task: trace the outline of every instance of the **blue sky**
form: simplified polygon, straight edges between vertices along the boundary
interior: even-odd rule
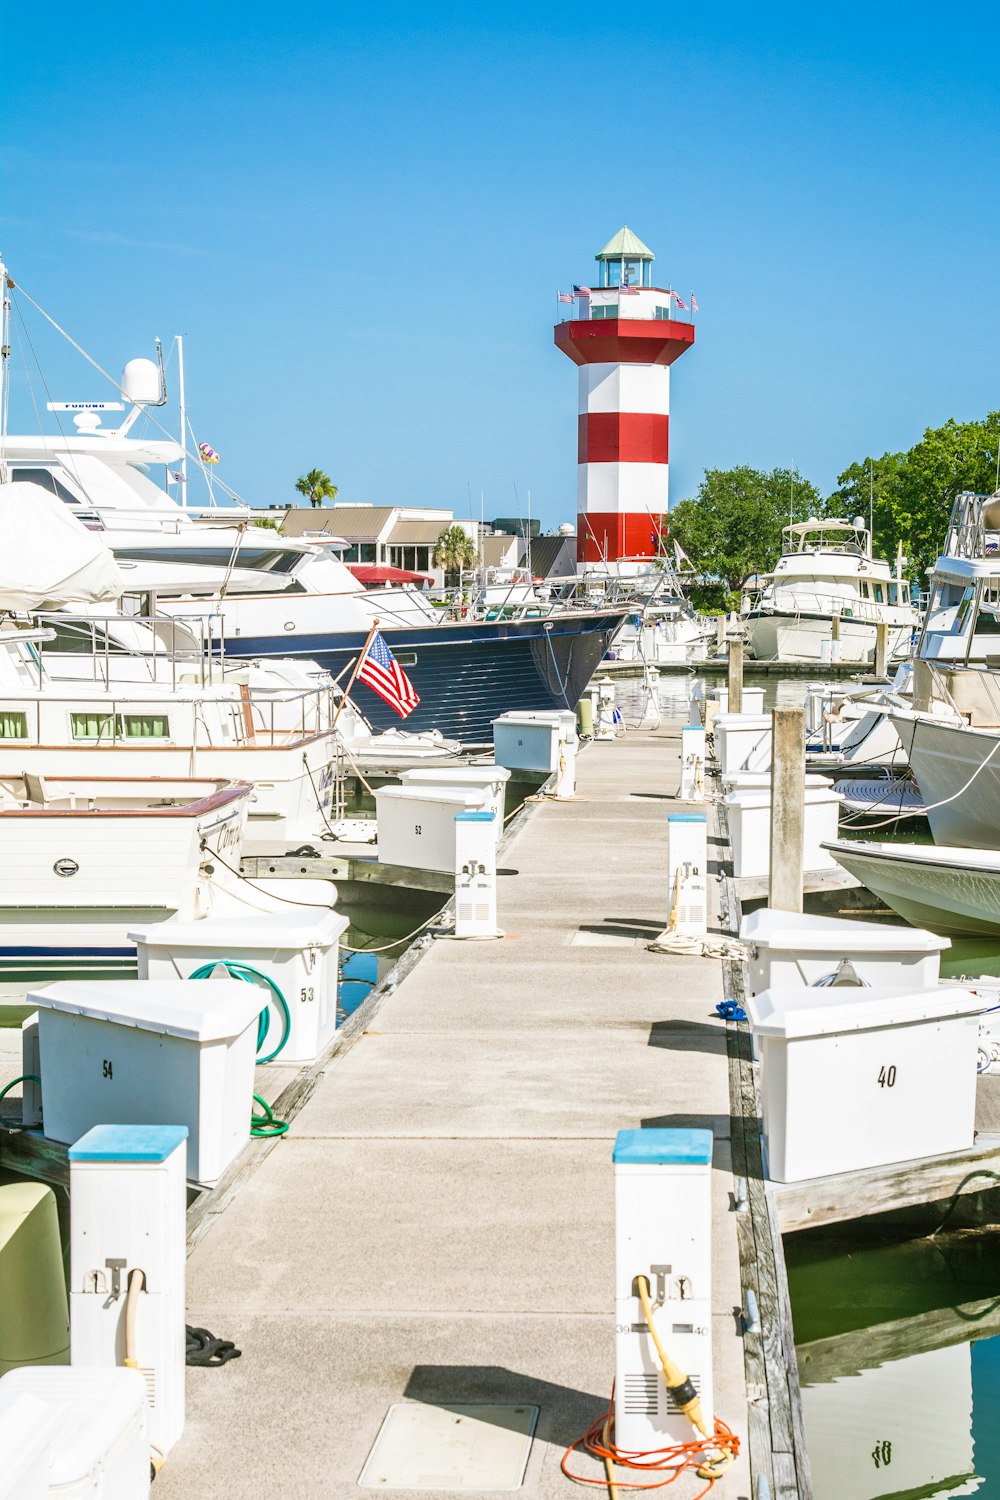
[[[19,9],[5,18],[0,242],[13,276],[108,369],[184,333],[190,410],[198,434],[222,454],[221,477],[258,504],[292,499],[294,477],[315,464],[328,470],[346,500],[440,504],[507,515],[527,501],[547,526],[576,518],[576,374],[551,344],[556,288],[591,277],[594,251],[626,220],[657,253],[656,278],[699,296],[698,344],[675,368],[672,393],[671,501],[692,494],[706,466],[793,464],[826,490],[851,460],[915,442],[924,427],[1000,406],[1000,234],[997,174],[1000,18],[988,5],[751,6],[435,5],[241,7],[217,4],[105,12],[69,4]],[[29,330],[53,398],[100,397],[102,383],[27,310]],[[12,428],[37,425],[22,373],[12,391]]]

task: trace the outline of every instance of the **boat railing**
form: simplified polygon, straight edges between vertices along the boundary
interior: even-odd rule
[[[988,497],[978,493],[963,491],[956,496],[952,507],[942,555],[970,560],[983,558],[1000,550],[1000,531],[988,529],[983,525],[983,507]]]
[[[773,595],[766,597],[766,591],[751,601],[751,607],[774,613],[802,615],[813,614],[836,616],[843,620],[854,620],[866,624],[879,624],[886,620],[886,609],[909,608],[909,603],[871,600],[863,597],[809,590],[807,598],[787,588],[787,601]],[[785,587],[779,586],[781,594],[786,592]]]
[[[63,725],[68,741],[83,748],[200,749],[240,747],[262,749],[285,748],[331,732],[341,692],[332,683],[278,696],[242,688],[238,696],[216,699],[195,698],[190,704],[190,716],[183,713],[184,703],[176,698],[164,700],[121,692],[100,701],[66,692],[48,692],[30,702],[14,691],[6,695],[0,689],[0,741],[38,746],[54,744],[52,720],[64,712]],[[184,730],[179,728],[179,716],[186,719]]]
[[[224,638],[221,615],[211,613],[174,619],[166,616],[122,615],[79,615],[63,612],[38,612],[31,619],[55,632],[52,641],[27,648],[37,668],[40,687],[45,681],[47,655],[71,655],[89,663],[89,679],[110,689],[116,677],[113,663],[127,657],[145,663],[152,682],[168,681],[175,692],[183,679],[203,687],[217,680],[224,665]]]

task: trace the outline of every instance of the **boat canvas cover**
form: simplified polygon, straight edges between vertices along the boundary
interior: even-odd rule
[[[85,527],[61,500],[40,485],[27,481],[0,484],[0,536],[4,540],[0,555],[0,609],[23,612],[59,606],[68,602],[95,602],[120,598],[126,586],[112,553],[99,536]]]

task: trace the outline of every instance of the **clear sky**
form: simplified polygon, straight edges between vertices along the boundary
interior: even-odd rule
[[[531,506],[546,526],[576,518],[576,373],[551,344],[557,289],[593,276],[593,253],[626,221],[656,252],[655,280],[698,295],[697,345],[672,372],[671,501],[691,495],[706,466],[793,464],[826,490],[851,460],[913,443],[926,426],[1000,407],[997,7],[897,5],[440,5],[188,5],[106,9],[61,3],[9,8],[4,22],[0,244],[14,277],[109,370],[184,333],[190,410],[197,434],[222,454],[221,476],[257,504],[294,499],[293,480],[312,465],[328,470],[345,500],[449,505],[489,516]],[[53,398],[99,398],[102,382],[28,311],[28,327]],[[13,389],[11,428],[37,427],[22,371]]]

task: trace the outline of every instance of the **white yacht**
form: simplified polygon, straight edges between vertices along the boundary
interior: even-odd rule
[[[909,586],[898,566],[894,576],[887,562],[872,556],[871,536],[860,517],[853,521],[811,519],[783,528],[782,554],[772,573],[758,578],[759,592],[745,598],[741,614],[746,627],[750,657],[759,660],[872,663],[875,658],[877,625],[888,625],[888,656],[893,659],[907,655],[918,618],[909,598]]]

